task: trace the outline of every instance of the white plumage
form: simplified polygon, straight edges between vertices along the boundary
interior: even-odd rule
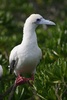
[[[3,73],[3,69],[1,65],[0,66],[0,79],[2,77]]]
[[[36,67],[40,61],[40,60],[42,57],[42,52],[40,48],[38,47],[37,38],[35,31],[36,27],[40,24],[55,25],[55,23],[51,21],[47,20],[44,19],[41,15],[37,14],[33,14],[29,16],[26,21],[24,25],[23,32],[23,39],[20,45],[17,46],[13,48],[13,49],[10,54],[9,60],[10,66],[11,67],[11,64],[12,64],[14,68],[14,70],[16,74],[17,75],[21,73],[28,73],[35,74],[36,71]],[[15,62],[13,65],[12,63],[12,61],[16,61]],[[10,71],[11,69],[10,67]]]

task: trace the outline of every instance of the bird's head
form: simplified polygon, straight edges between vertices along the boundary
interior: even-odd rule
[[[33,30],[34,28],[34,31],[36,27],[41,24],[50,25],[55,25],[55,23],[49,20],[44,19],[41,15],[37,14],[32,14],[26,19],[25,26],[27,30],[29,27],[30,31],[32,29]]]
[[[26,23],[37,25],[41,24],[50,25],[55,25],[55,23],[49,20],[44,19],[41,15],[37,14],[33,14],[31,15],[27,18]]]

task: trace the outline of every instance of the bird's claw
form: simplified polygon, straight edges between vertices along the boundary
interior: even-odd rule
[[[33,77],[29,78],[22,77],[19,75],[16,79],[15,81],[16,85],[17,86],[25,83],[29,83],[32,87],[33,85],[33,79],[34,81]]]

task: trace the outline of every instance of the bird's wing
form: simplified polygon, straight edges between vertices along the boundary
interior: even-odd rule
[[[10,73],[12,73],[13,72],[15,67],[16,67],[18,58],[17,54],[18,46],[17,46],[13,48],[10,54],[9,60],[10,66]]]
[[[11,75],[15,67],[15,60],[11,60],[13,61],[10,63],[10,73]]]

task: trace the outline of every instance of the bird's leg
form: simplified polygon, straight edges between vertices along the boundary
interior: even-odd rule
[[[33,74],[31,78],[29,78],[21,77],[18,73],[18,76],[15,81],[15,82],[17,86],[22,84],[30,82],[29,83],[32,81],[34,81],[34,76]]]
[[[34,81],[34,75],[33,73],[30,79],[30,80]]]
[[[25,83],[26,83],[26,79],[25,78],[20,76],[19,74],[18,76],[15,81],[15,82],[17,86],[22,84]]]

